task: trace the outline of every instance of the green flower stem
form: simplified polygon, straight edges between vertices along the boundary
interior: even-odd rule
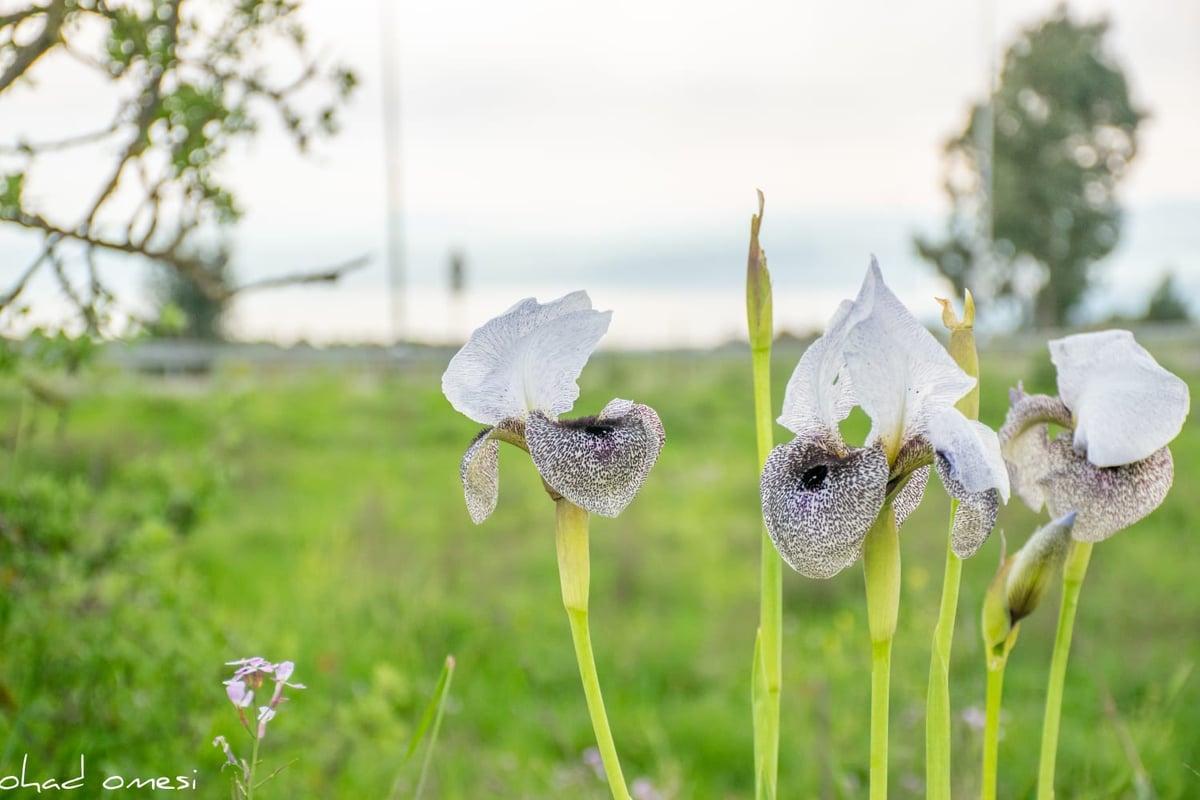
[[[926,709],[926,774],[927,796],[928,800],[951,800],[951,766],[949,669],[960,588],[962,563],[952,550],[954,520],[960,503],[952,498],[950,513],[950,530],[947,540],[947,556],[939,614],[933,637]],[[980,373],[977,350],[973,332],[975,306],[970,291],[964,293],[963,317],[959,320],[949,300],[939,300],[943,308],[942,322],[949,332],[948,351],[961,369],[967,374],[978,379]],[[956,403],[957,409],[970,419],[979,419],[980,384],[977,379],[971,391]]]
[[[997,787],[999,727],[1004,675],[1009,655],[1016,643],[1019,630],[1019,622],[1011,626],[1004,642],[987,655],[987,677],[985,726],[982,759],[982,773],[981,796],[982,800],[995,800]]]
[[[1072,545],[1063,573],[1063,592],[1057,631],[1051,664],[1044,719],[1038,782],[1038,800],[1051,800],[1054,796],[1054,780],[1062,701],[1068,657],[1079,596],[1091,556],[1093,543],[1075,541]]]
[[[568,617],[587,704],[605,771],[614,800],[629,800],[630,796],[627,790],[604,706],[590,638],[588,619],[588,600],[590,577],[588,534],[589,513],[560,497],[556,502],[556,541],[563,600]]]
[[[755,797],[761,800],[774,800],[777,792],[781,671],[781,641],[782,593],[781,562],[764,524],[762,537],[760,622],[755,641],[751,683],[751,695],[754,741]],[[749,343],[751,347],[758,463],[760,472],[773,446],[773,422],[770,377],[770,357],[773,340],[773,294],[766,256],[759,244],[759,236],[764,210],[765,199],[760,189],[757,193],[758,213],[752,217],[747,265],[746,300]]]
[[[761,679],[761,684],[752,683],[754,723],[756,767],[756,798],[776,798],[777,787],[782,659],[782,579],[781,560],[764,526],[762,531],[760,622],[758,636],[759,663],[756,667],[755,679]],[[758,462],[761,469],[773,447],[770,375],[770,341],[765,346],[752,349],[752,358]]]
[[[900,586],[900,555],[897,529],[893,507],[887,504],[867,535],[864,545],[864,569],[866,584],[868,622],[872,646],[871,745],[870,758],[870,800],[883,800],[887,797],[889,700],[891,651],[897,624]]]
[[[892,640],[872,643],[872,673],[871,720],[870,785],[869,796],[871,800],[886,800],[888,788],[888,744],[890,672]]]
[[[997,781],[999,724],[1004,675],[1007,661],[1007,654],[1001,657],[988,659],[987,670],[986,713],[983,748],[981,800],[996,800]]]
[[[946,562],[939,616],[935,627],[932,645],[926,711],[926,780],[928,800],[951,800],[951,765],[949,668],[961,579],[962,561],[953,553],[948,540]],[[958,506],[958,500],[951,500],[950,527],[952,532],[954,519]]]
[[[246,800],[253,800],[255,785],[255,778],[258,762],[259,745],[261,740],[256,731],[252,730],[253,742],[251,756],[246,784]]]

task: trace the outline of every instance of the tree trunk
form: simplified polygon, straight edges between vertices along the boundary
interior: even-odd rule
[[[1062,326],[1062,318],[1057,289],[1052,277],[1039,291],[1035,298],[1034,305],[1034,327],[1038,329],[1056,328]]]

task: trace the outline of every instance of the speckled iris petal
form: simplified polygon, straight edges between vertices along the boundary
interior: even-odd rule
[[[923,498],[931,470],[931,466],[927,464],[910,472],[907,481],[904,486],[896,495],[893,501],[893,505],[897,527],[901,526],[907,518],[918,506]]]
[[[1146,516],[1162,503],[1173,481],[1173,461],[1169,448],[1163,447],[1143,460],[1117,467],[1098,467],[1074,450],[1070,435],[1064,434],[1049,442],[1047,453],[1050,466],[1042,480],[1045,503],[1051,516],[1057,517],[1073,510],[1079,512],[1072,531],[1073,538],[1087,542],[1102,541]]]
[[[889,468],[886,455],[879,447],[847,448],[826,435],[807,439],[799,437],[774,449],[765,464],[760,485],[763,515],[770,537],[784,561],[801,574],[814,578],[829,578],[855,562],[860,555],[865,536],[881,510],[885,499]]]
[[[665,443],[665,432],[656,411],[647,406],[617,399],[610,402],[598,416],[556,421],[539,412],[531,413],[526,423],[525,436],[533,460],[546,483],[566,499],[588,511],[606,517],[616,517],[634,498],[647,478]]]
[[[958,501],[951,532],[951,549],[958,558],[965,559],[975,554],[987,539],[996,522],[1000,503],[1000,492],[994,488],[976,492],[968,491],[954,474],[951,462],[939,451],[935,456],[935,465],[939,476],[949,495]]]
[[[476,524],[482,523],[495,510],[499,488],[498,463],[499,441],[504,440],[524,448],[524,425],[519,419],[502,420],[498,426],[485,428],[472,441],[464,455],[460,468],[460,476],[464,489],[465,500],[469,514]]]
[[[499,443],[491,437],[496,429],[489,427],[480,432],[468,447],[461,464],[460,473],[467,508],[473,522],[479,524],[486,520],[494,510],[497,504],[499,487],[498,462]]]
[[[1046,501],[1045,480],[1053,465],[1049,457],[1050,439],[1047,425],[1052,424],[1069,429],[1072,422],[1070,411],[1059,398],[1042,395],[1028,395],[1019,387],[1010,391],[1010,408],[999,434],[1002,455],[1007,463],[1012,490],[1034,511],[1040,511]]]
[[[1038,511],[1044,504],[1052,516],[1061,516],[1073,510],[1079,512],[1071,534],[1078,540],[1092,542],[1102,541],[1146,516],[1161,504],[1173,481],[1173,459],[1165,445],[1144,459],[1125,465],[1102,467],[1091,462],[1084,451],[1078,449],[1069,427],[1073,422],[1070,411],[1062,400],[1041,395],[1027,395],[1018,388],[1010,393],[1011,406],[1000,436],[1002,449],[1008,462],[1014,489],[1033,510]],[[1048,430],[1048,422],[1067,429],[1052,439]]]

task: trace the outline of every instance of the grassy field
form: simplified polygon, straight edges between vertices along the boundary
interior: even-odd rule
[[[416,772],[403,756],[447,653],[458,664],[428,796],[442,798],[603,798],[607,791],[584,759],[593,740],[558,592],[551,504],[527,456],[511,447],[501,450],[501,503],[492,518],[477,528],[467,517],[458,480],[459,459],[478,427],[452,410],[439,391],[440,362],[408,364],[386,373],[352,368],[315,372],[228,368],[208,379],[162,381],[103,371],[79,381],[68,416],[23,401],[14,384],[0,392],[2,528],[10,544],[0,565],[0,776],[18,773],[25,754],[30,778],[73,777],[84,754],[90,787],[107,776],[187,775],[197,780],[196,797],[228,797],[213,736],[224,733],[249,755],[222,686],[227,660],[252,655],[297,662],[296,680],[306,683],[272,723],[262,754],[268,769],[292,762],[260,796],[292,798],[380,798],[409,795]],[[748,678],[757,612],[760,521],[747,355],[669,357],[602,353],[584,370],[577,413],[594,413],[615,395],[655,406],[667,427],[668,443],[643,492],[618,520],[592,520],[592,625],[602,683],[627,779],[645,778],[666,798],[748,798],[753,792]],[[1176,484],[1165,505],[1148,519],[1096,548],[1082,600],[1068,680],[1058,777],[1060,798],[1200,797],[1200,589],[1195,531],[1200,519],[1200,426],[1191,421],[1175,444]],[[820,583],[786,573],[781,798],[852,798],[866,796],[869,654],[860,569]],[[936,482],[902,532],[903,596],[892,683],[892,793],[899,798],[923,796],[924,704],[930,641],[940,591],[948,502]],[[1023,628],[1007,674],[1000,786],[1004,799],[1033,796],[1044,689],[1058,599],[1056,589]],[[977,609],[1001,551],[995,535],[965,569],[952,668],[955,798],[977,795],[984,677]],[[1007,406],[1006,387],[1020,377],[1034,390],[1054,389],[1045,351],[984,358],[983,419],[998,426]],[[1014,548],[1040,521],[1014,499],[999,521]],[[776,355],[776,409],[799,350]],[[1180,354],[1158,354],[1200,390],[1200,372]],[[170,796],[178,792],[129,790],[135,796]],[[1138,793],[1143,775],[1157,794]]]

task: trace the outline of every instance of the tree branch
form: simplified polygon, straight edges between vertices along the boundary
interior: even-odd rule
[[[162,265],[219,304],[239,292],[333,281],[367,263],[366,256],[330,267],[269,277],[232,287],[224,271],[214,271],[210,253],[192,245],[200,228],[231,224],[239,216],[235,197],[217,181],[216,166],[234,139],[254,136],[261,110],[279,112],[302,152],[309,137],[332,132],[331,115],[353,87],[353,75],[333,81],[305,51],[302,34],[284,21],[295,6],[284,0],[269,0],[271,14],[258,14],[253,5],[235,4],[215,33],[180,15],[184,0],[162,0],[153,4],[109,6],[104,0],[27,0],[0,16],[0,94],[32,71],[43,55],[56,50],[102,73],[119,91],[119,105],[105,128],[56,138],[42,134],[0,144],[0,155],[14,156],[27,163],[8,180],[0,221],[39,233],[46,249],[0,297],[0,310],[12,305],[48,260],[64,292],[93,331],[108,324],[107,311],[116,299],[104,284],[99,255],[106,252],[137,256]],[[22,201],[22,180],[48,152],[79,150],[101,142],[117,150],[108,171],[85,190],[89,202],[80,217],[61,218]],[[299,73],[279,82],[268,79],[261,48],[265,39],[290,41],[302,57]],[[312,83],[327,83],[338,92],[329,106],[312,112],[290,105],[297,94]],[[108,30],[102,41],[78,33],[75,19],[96,16]],[[133,195],[133,213],[121,219],[114,205],[119,194],[122,206]],[[76,250],[58,246],[64,242],[79,248],[84,272],[74,272]],[[167,136],[148,135],[162,120]]]
[[[35,143],[20,141],[15,145],[0,144],[0,154],[9,154],[13,155],[24,154],[31,155],[37,152],[48,152],[67,149],[99,141],[117,132],[121,126],[121,121],[117,120],[104,129],[67,137],[61,139]]]
[[[45,25],[39,36],[27,45],[16,47],[16,58],[0,77],[0,92],[2,92],[25,73],[36,61],[60,42],[62,28],[67,16],[67,0],[54,0],[44,9]]]
[[[21,23],[25,20],[41,14],[45,13],[46,9],[38,6],[30,6],[10,14],[0,16],[0,29]]]
[[[0,310],[4,309],[17,300],[31,279],[50,256],[62,237],[56,234],[52,234],[47,237],[47,243],[41,254],[34,260],[13,286],[9,293],[0,298]]]
[[[85,302],[72,285],[63,265],[60,259],[53,256],[50,261],[56,277],[63,292],[85,320],[89,332],[94,332],[98,330],[98,319],[93,305]]]
[[[116,189],[120,181],[120,177],[128,164],[139,156],[149,145],[148,130],[153,123],[159,109],[164,79],[172,72],[166,64],[153,69],[151,82],[140,99],[141,107],[136,122],[136,131],[122,155],[108,183],[97,198],[85,223],[86,229],[90,231],[101,208]],[[176,0],[165,7],[170,9],[170,17],[164,21],[168,39],[167,48],[173,50],[178,39],[179,7],[182,0]]]
[[[366,266],[370,262],[370,257],[364,254],[346,262],[319,270],[296,272],[249,282],[227,291],[229,296],[242,292],[281,287],[300,284],[334,282],[346,274]]]

